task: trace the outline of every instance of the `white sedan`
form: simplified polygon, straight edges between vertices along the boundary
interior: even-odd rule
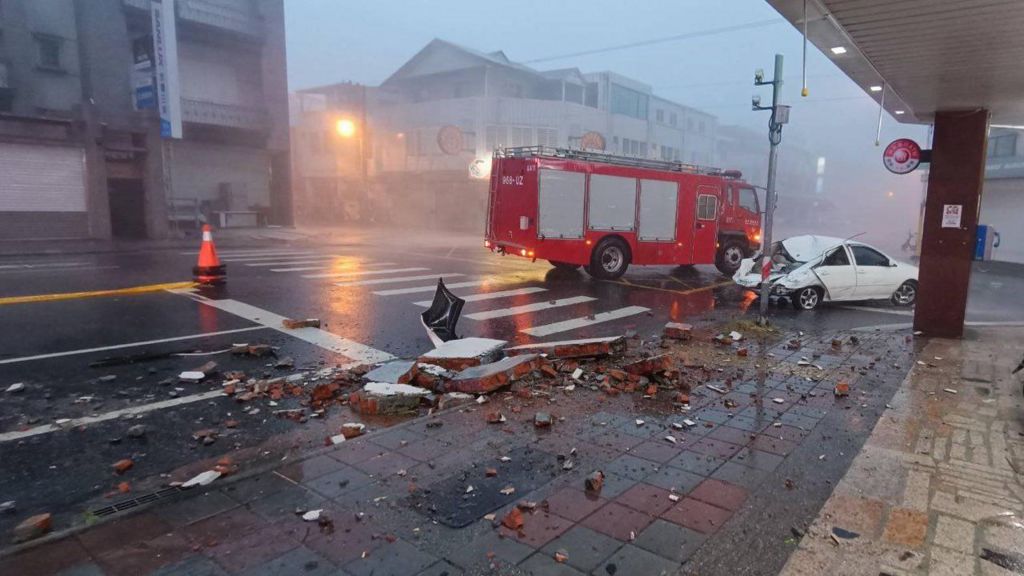
[[[918,267],[896,261],[875,248],[859,242],[826,236],[805,235],[792,237],[775,243],[773,266],[768,278],[772,296],[789,298],[796,308],[806,310],[814,309],[822,302],[888,299],[898,306],[911,306],[916,300],[918,281]],[[744,259],[733,278],[738,285],[753,290],[760,290],[762,277],[755,269],[759,253],[751,258]]]

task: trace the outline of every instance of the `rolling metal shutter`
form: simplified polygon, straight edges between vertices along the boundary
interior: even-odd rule
[[[85,168],[84,151],[79,148],[0,143],[0,189],[0,212],[86,212]]]

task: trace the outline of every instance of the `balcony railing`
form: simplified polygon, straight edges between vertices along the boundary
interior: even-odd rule
[[[249,0],[177,0],[177,6],[178,20],[222,29],[254,38],[262,38],[264,31],[264,26],[253,5]],[[146,11],[150,10],[151,0],[122,0],[125,6]]]
[[[224,104],[182,98],[182,117],[185,122],[213,125],[250,130],[265,130],[268,125],[268,115],[265,109],[245,106]]]

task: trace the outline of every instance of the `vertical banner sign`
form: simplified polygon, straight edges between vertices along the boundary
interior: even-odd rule
[[[174,0],[151,0],[151,11],[157,95],[162,137],[180,139],[182,135],[181,105],[175,11]]]

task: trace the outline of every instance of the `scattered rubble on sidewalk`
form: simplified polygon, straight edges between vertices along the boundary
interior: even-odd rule
[[[21,382],[17,382],[19,383],[14,383],[10,385],[6,388],[6,393],[15,393],[23,391],[25,388],[25,384]]]
[[[29,517],[17,525],[14,529],[14,542],[19,543],[38,538],[49,532],[52,527],[52,518],[50,513],[43,513]]]
[[[466,368],[496,361],[502,357],[502,350],[507,343],[506,341],[486,338],[465,338],[445,342],[436,348],[421,355],[417,362],[436,365],[448,370],[459,371]]]
[[[300,320],[285,318],[282,322],[283,327],[287,329],[292,330],[303,328],[321,328],[321,321],[316,318],[300,319]]]

